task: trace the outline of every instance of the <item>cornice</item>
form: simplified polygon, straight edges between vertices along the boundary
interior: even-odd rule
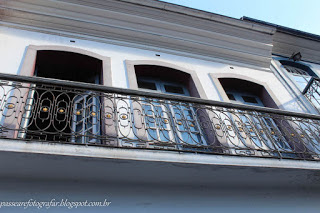
[[[189,17],[194,17],[221,23],[226,24],[233,25],[237,27],[240,27],[256,31],[271,34],[275,33],[275,28],[268,26],[263,26],[256,24],[249,24],[238,19],[200,10],[170,3],[156,0],[111,0],[107,1],[103,0],[61,0],[85,5],[91,4],[92,6],[96,5],[98,7],[105,6],[106,8],[115,3],[111,2],[116,2],[131,3],[133,7],[131,8],[131,12],[136,13],[138,6],[142,6],[143,8],[148,7],[150,11],[150,9],[172,12],[172,13],[185,15]],[[118,4],[117,8],[119,9],[121,8],[121,4]],[[143,14],[148,14],[146,10],[144,10]],[[128,13],[130,10],[127,10]]]
[[[0,17],[3,22],[17,24],[32,28],[36,27],[41,28],[45,31],[59,30],[63,32],[127,42],[150,46],[157,48],[163,48],[208,57],[232,61],[265,68],[270,66],[272,43],[272,35],[268,33],[247,28],[243,28],[241,23],[237,26],[211,20],[206,20],[180,13],[169,11],[164,12],[154,8],[148,10],[141,3],[134,6],[137,8],[132,8],[133,1],[124,0],[118,1],[103,1],[97,0],[91,1],[91,7],[87,1],[75,0],[53,1],[55,0],[25,0],[21,1],[13,0],[8,1],[0,1]],[[97,7],[97,2],[103,2],[105,6],[112,5],[112,7]],[[144,9],[145,14],[137,14]],[[207,25],[207,30],[203,27]],[[162,18],[166,15],[166,19]]]
[[[294,29],[274,24],[259,20],[248,17],[242,17],[241,19],[245,21],[243,22],[258,24],[261,26],[265,26],[274,27],[275,31],[273,37],[273,47],[272,52],[273,54],[289,58],[294,53],[301,52],[303,61],[306,61],[319,64],[320,62],[320,36],[313,34]]]
[[[281,55],[281,56],[289,58],[294,53],[300,52],[302,56],[302,60],[310,62],[319,64],[320,62],[320,42],[318,41],[313,40],[280,32],[276,32],[274,36],[273,48],[272,52],[276,55]]]

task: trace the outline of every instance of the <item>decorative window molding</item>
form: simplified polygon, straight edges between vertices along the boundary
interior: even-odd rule
[[[221,97],[222,101],[226,102],[230,102],[230,101],[220,81],[219,82],[219,78],[231,78],[238,79],[251,82],[259,85],[263,87],[266,91],[270,97],[273,101],[275,105],[274,104],[273,108],[277,108],[281,109],[282,107],[280,106],[282,106],[280,102],[271,89],[266,83],[250,77],[248,76],[243,75],[234,73],[211,73],[209,74],[219,93],[219,94]]]
[[[46,45],[36,46],[38,45],[29,45],[26,51],[26,53],[20,70],[19,75],[29,76],[33,76],[34,75],[35,67],[36,63],[37,51],[44,50],[62,51],[67,52],[76,53],[89,56],[98,59],[102,61],[102,75],[103,75],[101,83],[106,86],[112,86],[111,60],[111,58],[109,57],[103,56],[93,52],[78,48],[70,47],[66,46]]]
[[[135,66],[138,65],[151,65],[164,67],[169,68],[185,73],[189,74],[191,78],[195,88],[197,91],[194,92],[195,95],[191,94],[191,96],[198,97],[203,99],[207,99],[207,97],[202,86],[200,81],[195,71],[184,68],[170,63],[154,60],[136,60],[134,61],[128,60],[125,61],[127,71],[129,87],[131,89],[138,89],[137,79],[135,70]]]

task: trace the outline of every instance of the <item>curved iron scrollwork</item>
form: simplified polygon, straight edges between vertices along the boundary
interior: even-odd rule
[[[2,138],[56,142],[76,144],[91,144],[103,146],[170,150],[231,155],[318,160],[320,151],[320,116],[297,113],[278,110],[205,100],[200,99],[116,88],[31,77],[26,77],[0,74],[0,107],[0,117],[1,121],[0,134]]]
[[[320,112],[320,79],[315,77],[312,77],[305,88],[304,89],[302,93],[304,94],[304,95],[318,112]]]

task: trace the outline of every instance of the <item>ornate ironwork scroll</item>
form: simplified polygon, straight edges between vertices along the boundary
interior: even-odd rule
[[[302,93],[304,94],[304,95],[315,108],[320,112],[320,79],[313,77],[312,77],[309,82],[308,84]]]

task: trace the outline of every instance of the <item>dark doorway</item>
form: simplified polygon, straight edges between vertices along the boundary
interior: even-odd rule
[[[63,80],[75,81],[79,82],[88,83],[97,83],[97,77],[98,79],[98,85],[100,82],[102,71],[102,61],[98,59],[88,56],[76,53],[67,52],[59,51],[38,51],[37,54],[36,66],[36,70],[35,75],[39,77],[52,78]]]

